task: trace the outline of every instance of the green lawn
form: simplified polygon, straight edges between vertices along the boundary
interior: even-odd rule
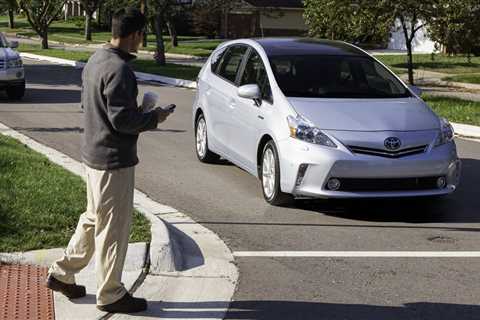
[[[138,59],[133,62],[133,69],[136,71],[171,77],[179,79],[183,79],[195,81],[197,77],[200,70],[200,67],[184,65],[175,64],[167,63],[164,67],[157,64],[152,60],[148,60]]]
[[[460,75],[448,77],[443,78],[442,80],[446,81],[461,82],[467,83],[480,84],[480,74],[462,74],[464,75]]]
[[[133,69],[136,71],[182,79],[192,80],[196,80],[198,74],[200,70],[200,67],[175,64],[168,64],[165,66],[158,65],[154,60],[136,59],[132,64]],[[57,49],[49,49],[45,50],[36,45],[27,45],[21,44],[18,51],[66,59],[87,62],[92,53],[88,52]]]
[[[468,124],[480,126],[480,102],[472,101],[449,97],[445,97],[433,96],[425,94],[421,97],[437,114],[448,119],[449,121]]]
[[[93,30],[92,35],[92,41],[86,41],[84,38],[84,32],[83,28],[77,25],[72,21],[64,21],[63,20],[53,22],[49,29],[49,40],[70,44],[99,44],[109,42],[111,35],[110,31],[98,30]],[[204,57],[209,56],[212,51],[222,40],[206,40],[202,37],[190,36],[178,36],[179,43],[178,47],[172,47],[171,43],[171,39],[169,35],[164,35],[166,52],[171,53],[200,56]],[[4,32],[13,33],[29,37],[39,37],[31,28],[26,19],[17,17],[16,22],[16,29],[8,29],[7,16],[0,16],[0,31]],[[148,33],[147,40],[147,47],[143,50],[155,51],[155,35]]]
[[[86,191],[85,184],[81,178],[52,163],[45,157],[13,139],[0,134],[0,252],[6,252],[23,251],[46,248],[62,247],[66,246],[75,229],[79,216],[86,209]],[[150,241],[150,226],[148,220],[136,211],[130,236],[130,242]]]
[[[166,52],[170,53],[179,54],[190,55],[202,57],[208,57],[211,53],[219,44],[223,42],[223,40],[198,40],[194,41],[184,41],[186,42],[179,41],[179,45],[173,48],[170,42],[166,42]],[[151,51],[155,51],[155,45],[154,40],[148,43],[146,50]]]
[[[443,54],[436,54],[433,62],[430,54],[414,54],[413,58],[414,64],[414,69],[419,69],[444,73],[453,74],[476,73],[480,73],[480,57],[472,57],[471,63],[469,63],[466,56],[450,56]],[[390,67],[396,68],[407,69],[407,63],[406,65],[407,55],[376,55],[375,57]]]

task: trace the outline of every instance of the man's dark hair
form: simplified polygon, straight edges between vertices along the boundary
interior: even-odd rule
[[[125,8],[117,10],[113,15],[112,20],[112,38],[123,38],[133,33],[143,31],[145,27],[146,23],[146,18],[138,9],[134,8]]]

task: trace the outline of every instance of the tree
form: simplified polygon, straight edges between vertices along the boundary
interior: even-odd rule
[[[156,49],[154,57],[157,63],[161,65],[166,65],[165,51],[165,47],[163,35],[163,31],[165,26],[167,27],[171,37],[172,45],[174,47],[178,46],[178,38],[174,21],[175,16],[178,14],[182,7],[182,4],[177,0],[150,0],[148,3],[148,11],[147,18],[152,26],[156,36]]]
[[[148,3],[148,18],[147,18],[150,22],[155,33],[156,39],[156,48],[154,57],[158,65],[166,65],[165,48],[163,34],[163,30],[165,23],[165,17],[167,13],[170,9],[170,6],[175,5],[174,0],[150,0]]]
[[[0,0],[0,9],[6,9],[6,10],[8,14],[8,25],[10,29],[14,29],[15,27],[15,13],[18,9],[17,3],[16,0]]]
[[[386,11],[390,15],[399,21],[406,41],[407,53],[408,57],[407,61],[408,71],[408,80],[411,85],[414,85],[413,66],[413,49],[412,44],[416,34],[419,30],[425,27],[427,22],[438,15],[438,0],[424,0],[420,1],[414,0],[398,0],[394,1],[386,0],[382,0],[378,5]]]
[[[412,43],[418,31],[424,27],[426,22],[438,15],[438,4],[440,0],[394,0],[380,0],[376,1],[364,0],[349,1],[345,0],[305,0],[305,19],[310,31],[310,35],[354,42],[359,42],[369,40],[377,41],[385,37],[394,25],[395,21],[398,21],[405,38],[407,53],[408,78],[410,84],[414,84],[413,69]]]
[[[428,28],[431,39],[443,45],[449,54],[466,53],[469,63],[472,54],[479,47],[480,41],[480,10],[480,0],[441,0],[438,9],[438,14],[433,18],[429,20]]]
[[[65,0],[18,0],[18,4],[25,14],[29,23],[34,31],[39,35],[42,40],[42,49],[48,49],[48,30],[50,25],[54,20],[58,18],[62,10]]]
[[[225,38],[229,38],[229,15],[232,10],[240,5],[241,1],[237,0],[199,0],[194,3],[193,14],[194,30],[200,34],[205,34],[211,38],[219,36],[223,36]]]
[[[193,24],[193,31],[198,34],[207,36],[209,38],[215,38],[220,36],[221,23],[222,11],[218,8],[212,7],[207,4],[209,3],[201,2],[196,2],[193,8],[192,16]]]
[[[91,31],[92,27],[91,24],[93,17],[93,15],[100,5],[102,0],[80,0],[81,5],[82,4],[83,8],[85,11],[85,40],[90,41],[92,40],[92,35]]]
[[[371,4],[366,0],[349,1],[345,0],[304,0],[305,9],[304,18],[306,23],[309,28],[309,35],[311,36],[335,40],[342,40],[358,44],[375,43],[384,43],[388,37],[393,22],[393,18],[387,18],[381,9]]]

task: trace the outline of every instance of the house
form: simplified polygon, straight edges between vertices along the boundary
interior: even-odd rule
[[[303,18],[304,6],[302,0],[243,0],[227,15],[222,18],[222,26],[221,35],[226,38],[262,37],[275,36],[305,36],[308,32],[308,28]],[[413,52],[431,52],[435,50],[435,44],[428,36],[426,27],[422,27],[417,33],[413,43]],[[392,28],[389,41],[386,49],[403,51],[406,50],[405,38],[397,20]]]
[[[302,0],[241,0],[228,14],[223,16],[221,26],[222,26],[221,35],[226,38],[260,37],[275,36],[299,36],[306,35],[308,30],[303,18],[304,7]]]
[[[64,19],[66,20],[71,17],[73,17],[84,16],[84,12],[83,7],[80,2],[81,1],[75,0],[69,0],[64,3],[63,7],[63,11]]]
[[[413,52],[422,53],[429,53],[433,52],[437,50],[435,42],[428,37],[428,33],[427,28],[424,26],[416,32],[415,37],[412,43],[412,48]],[[400,22],[397,18],[394,25],[391,30],[390,37],[388,45],[388,49],[393,50],[399,50],[403,51],[407,50],[405,37]]]

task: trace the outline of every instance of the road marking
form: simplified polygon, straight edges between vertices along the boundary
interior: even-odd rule
[[[370,257],[374,258],[389,257],[413,257],[450,258],[454,257],[457,258],[461,257],[463,258],[480,257],[480,251],[237,251],[232,254],[236,257]]]

